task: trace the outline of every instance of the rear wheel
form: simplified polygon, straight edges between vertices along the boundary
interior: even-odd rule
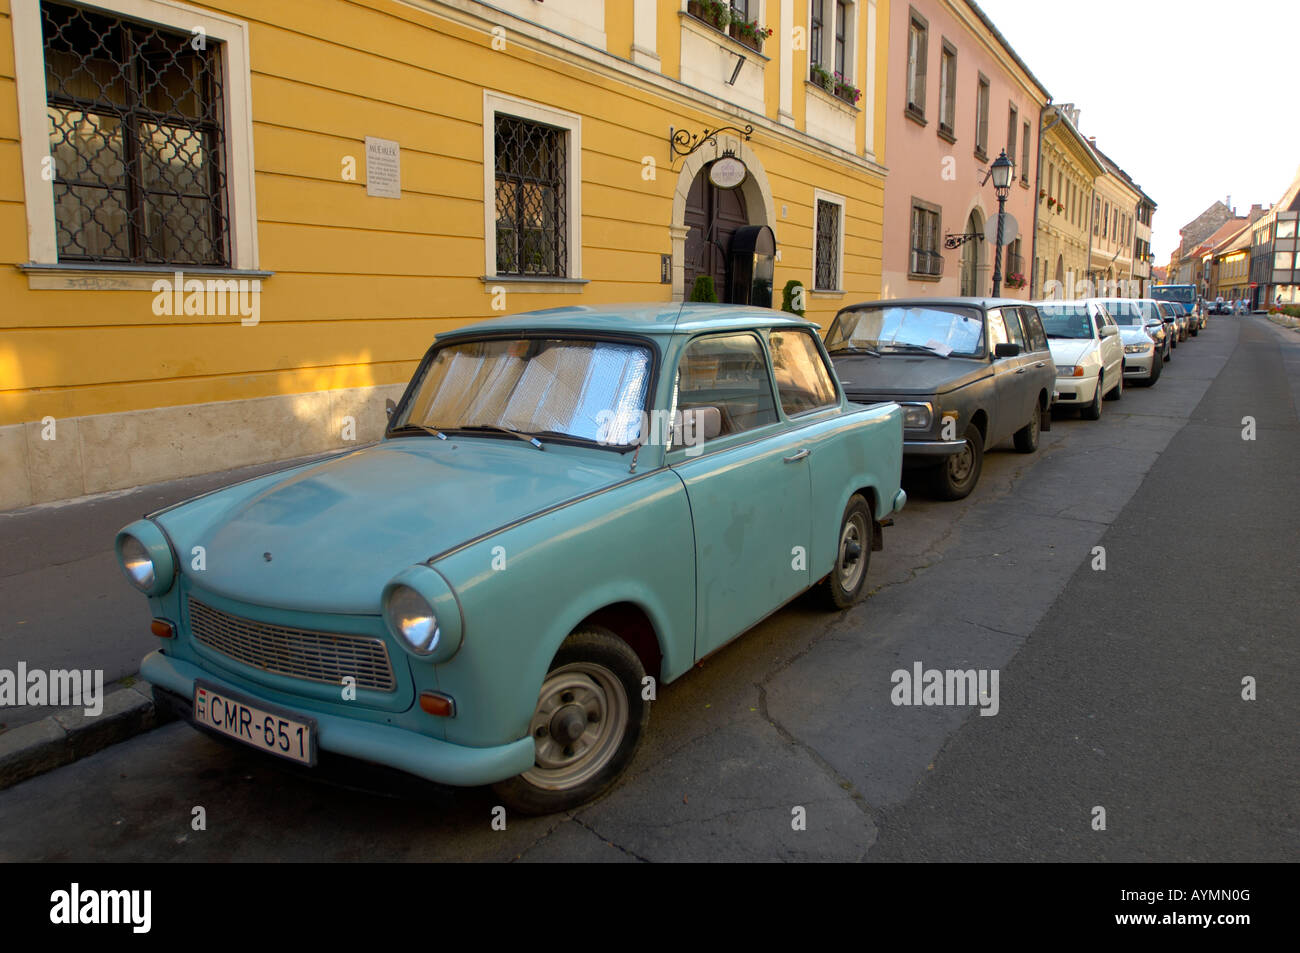
[[[934,493],[941,499],[950,500],[962,499],[972,491],[978,480],[982,468],[983,436],[976,425],[970,424],[963,435],[964,447],[960,452],[949,457],[935,469],[933,480]]]
[[[838,537],[838,547],[834,568],[824,581],[824,597],[828,608],[835,610],[847,609],[864,598],[867,590],[866,581],[872,549],[874,529],[874,518],[867,500],[856,493],[849,501],[844,512]]]
[[[538,815],[568,810],[593,799],[610,787],[632,760],[649,718],[649,706],[640,693],[645,672],[638,655],[611,631],[594,625],[574,631],[562,644],[543,683],[530,725],[536,753],[533,769],[492,786],[507,807],[522,814]]]
[[[1017,450],[1023,453],[1032,453],[1039,447],[1042,419],[1042,408],[1036,399],[1034,409],[1029,423],[1014,434],[1014,443]]]

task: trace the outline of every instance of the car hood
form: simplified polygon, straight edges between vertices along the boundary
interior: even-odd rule
[[[1119,331],[1121,340],[1125,344],[1148,344],[1152,343],[1152,337],[1145,331],[1139,328],[1132,326],[1122,326]]]
[[[613,453],[550,445],[545,452],[511,438],[467,437],[444,440],[423,436],[388,440],[362,450],[227,488],[154,515],[176,547],[182,569],[197,587],[252,604],[324,612],[378,614],[383,585],[404,568],[530,514],[615,483],[628,474],[625,459]],[[196,546],[203,546],[203,570],[194,569]]]
[[[832,355],[832,363],[846,393],[852,398],[856,395],[889,396],[921,396],[948,392],[990,375],[991,367],[984,359],[948,358],[895,354],[878,357],[862,354]]]
[[[1073,365],[1079,363],[1085,353],[1096,347],[1097,343],[1094,339],[1058,339],[1049,339],[1049,345],[1053,360],[1058,366],[1065,365]]]

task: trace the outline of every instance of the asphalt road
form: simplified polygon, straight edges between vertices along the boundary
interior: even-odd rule
[[[1220,318],[1178,350],[1154,389],[1131,388],[1094,423],[1060,416],[1035,456],[991,451],[977,492],[958,504],[913,497],[871,563],[872,597],[848,614],[825,615],[804,599],[789,606],[659,693],[646,742],[623,783],[601,801],[570,814],[537,819],[509,817],[504,831],[492,829],[492,793],[366,776],[366,791],[338,788],[174,724],[0,793],[0,860],[881,860],[1295,860],[1300,854],[1297,808],[1297,559],[1300,513],[1291,500],[1300,466],[1300,336],[1257,318]],[[151,640],[134,635],[146,612],[118,579],[78,592],[90,521],[68,517],[57,538],[36,541],[50,565],[7,575],[5,599],[65,570],[74,574],[54,600],[23,602],[29,627],[98,614],[105,634],[93,641],[104,658],[129,667]],[[999,673],[998,714],[984,718],[974,706],[894,706],[891,672],[922,668],[983,669]],[[7,627],[0,651],[36,649],[28,664],[55,665],[82,652],[75,643],[49,646]],[[113,513],[92,526],[110,536],[122,521]],[[1242,700],[1242,678],[1256,679],[1256,700]],[[193,808],[205,808],[207,830],[192,830]],[[1241,438],[1246,415],[1256,418],[1255,440]],[[18,514],[19,526],[38,533],[32,515]],[[1095,569],[1097,545],[1105,548],[1105,570]]]

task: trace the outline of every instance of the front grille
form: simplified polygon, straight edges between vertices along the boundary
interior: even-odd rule
[[[396,683],[386,645],[376,637],[319,632],[245,619],[213,608],[191,597],[188,601],[191,631],[195,639],[206,646],[241,663],[269,673],[334,685],[343,684],[343,677],[352,676],[357,687],[386,692],[395,691]]]

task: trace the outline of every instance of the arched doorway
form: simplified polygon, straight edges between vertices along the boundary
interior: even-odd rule
[[[704,185],[708,183],[706,167],[725,154],[732,154],[746,165],[747,176],[733,192],[739,206],[724,210],[727,219],[732,219],[739,210],[748,220],[740,224],[776,226],[775,207],[771,188],[762,161],[745,140],[727,135],[719,135],[716,140],[686,157],[677,173],[677,181],[673,196],[672,217],[669,229],[672,252],[672,272],[673,300],[680,301],[688,297],[696,274],[715,272],[703,270],[707,265],[701,258],[687,252],[688,236],[694,249],[702,247],[706,230],[694,226],[702,211],[707,214],[708,197],[703,194]],[[687,204],[702,176],[704,183],[699,185],[701,191],[693,203],[696,207],[691,222],[687,221]],[[735,227],[729,222],[728,238]],[[715,275],[715,287],[722,288]]]
[[[976,296],[980,294],[980,279],[983,263],[982,247],[983,243],[984,220],[978,209],[973,209],[966,222],[965,233],[974,237],[969,239],[962,245],[961,264],[961,286],[960,295],[965,296]]]
[[[746,201],[741,189],[721,189],[713,185],[708,176],[708,165],[695,176],[687,196],[684,222],[688,229],[685,246],[684,285],[688,298],[698,275],[711,275],[720,301],[726,301],[726,252],[733,234],[739,228],[749,224]]]

